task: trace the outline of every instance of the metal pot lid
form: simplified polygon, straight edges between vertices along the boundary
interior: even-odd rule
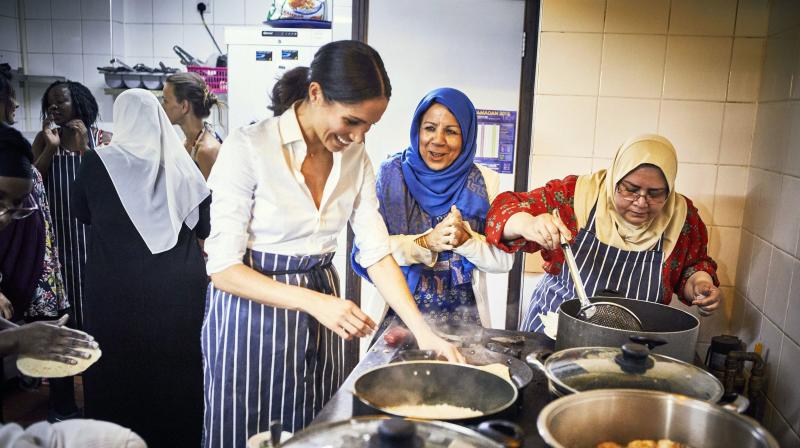
[[[498,443],[479,433],[465,427],[443,422],[393,418],[386,416],[369,416],[325,424],[311,426],[297,433],[279,447],[372,448],[377,448],[401,446],[412,448],[442,448],[449,447],[502,448],[502,444]]]
[[[620,348],[598,347],[586,347],[567,349],[554,353],[545,361],[544,366],[548,376],[560,388],[572,393],[597,389],[645,389],[680,394],[705,401],[716,402],[723,396],[723,386],[717,378],[704,370],[679,360],[665,356],[651,353],[643,344],[629,343]]]

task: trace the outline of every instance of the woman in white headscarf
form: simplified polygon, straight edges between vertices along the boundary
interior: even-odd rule
[[[91,226],[85,277],[85,330],[92,334],[103,348],[103,357],[86,376],[84,385],[86,417],[111,421],[131,428],[153,446],[199,446],[202,423],[202,365],[199,339],[207,281],[202,254],[197,240],[205,238],[210,231],[208,210],[210,198],[203,176],[186,151],[156,98],[148,90],[132,89],[119,95],[114,105],[115,132],[110,145],[86,153],[73,186],[72,197],[74,212],[79,220]]]

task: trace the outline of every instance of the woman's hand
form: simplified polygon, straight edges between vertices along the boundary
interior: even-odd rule
[[[89,148],[88,143],[88,131],[84,123],[79,119],[73,119],[66,123],[65,127],[71,131],[73,138],[68,147],[74,152],[79,152],[87,150]]]
[[[42,126],[42,131],[41,135],[43,136],[45,145],[48,148],[53,149],[59,147],[61,143],[60,140],[60,136],[58,132],[58,128],[53,126],[54,122],[49,114],[44,120]]]
[[[452,217],[452,223],[454,227],[454,234],[453,232],[454,240],[453,247],[456,248],[464,244],[467,240],[471,238],[471,234],[469,231],[469,226],[467,222],[463,220],[461,213],[455,205],[452,205],[448,217]]]
[[[688,279],[685,289],[687,299],[690,300],[692,305],[698,306],[698,311],[701,316],[710,316],[719,307],[721,300],[720,290],[714,286],[711,276],[706,271],[697,271]]]
[[[95,349],[99,346],[90,335],[63,327],[69,317],[66,315],[56,321],[47,322],[41,321],[24,325],[14,329],[4,331],[4,333],[12,333],[15,339],[14,344],[16,353],[40,359],[57,361],[67,364],[73,365],[78,362],[73,358],[89,358],[91,354],[80,349]]]
[[[433,228],[433,230],[424,237],[429,249],[435,252],[445,252],[453,249],[458,241],[456,234],[457,233],[456,218],[451,212],[440,222]]]
[[[432,350],[436,352],[441,356],[445,357],[450,362],[462,363],[466,362],[464,357],[455,346],[441,338],[428,328],[426,331],[415,333],[415,335],[419,348],[423,350]]]
[[[9,299],[0,291],[0,314],[3,318],[7,319],[11,319],[13,315],[14,310],[12,305]]]
[[[379,261],[368,268],[368,272],[379,292],[387,303],[392,307],[416,339],[420,349],[427,350],[433,350],[453,362],[464,362],[464,358],[453,345],[442,339],[434,333],[425,321],[416,304],[409,290],[404,277],[391,254],[388,254]]]
[[[506,228],[510,224],[515,228],[517,233],[526,240],[535,242],[543,248],[547,250],[553,250],[559,247],[561,234],[568,241],[572,239],[571,231],[561,219],[550,214],[545,213],[534,217],[527,213],[522,212],[514,215],[507,221]]]
[[[111,143],[112,137],[112,133],[108,132],[101,132],[100,135],[100,146],[105,146]]]
[[[318,293],[319,297],[311,301],[310,305],[306,311],[319,321],[323,325],[335,332],[344,340],[349,340],[353,337],[364,337],[371,334],[376,329],[376,324],[353,302],[324,294]]]

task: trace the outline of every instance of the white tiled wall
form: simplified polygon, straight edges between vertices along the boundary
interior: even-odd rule
[[[104,83],[95,70],[97,66],[107,65],[113,54],[121,56],[123,47],[115,45],[116,50],[112,53],[111,42],[111,6],[109,0],[24,0],[22,9],[17,11],[17,1],[5,0],[0,3],[0,61],[7,61],[15,68],[23,66],[26,75],[59,76],[83,83],[89,87],[97,99],[100,107],[101,120],[110,119],[112,101],[103,92]],[[17,92],[23,110],[19,114],[17,127],[30,133],[39,128],[40,99],[47,85],[46,81],[30,80],[26,87]],[[121,12],[122,0],[113,0],[114,5],[118,4]]]
[[[774,2],[768,14],[768,35],[766,40],[754,135],[747,187],[739,256],[741,264],[737,270],[735,282],[737,294],[732,315],[731,329],[752,346],[757,342],[763,343],[767,359],[769,379],[768,400],[765,424],[781,442],[781,446],[800,446],[800,394],[796,385],[796,373],[800,363],[800,162],[800,141],[797,136],[800,120],[797,91],[800,57],[796,51],[800,42],[800,3],[783,0]],[[767,23],[767,18],[757,14],[757,23]],[[750,33],[753,25],[747,24],[742,26]]]

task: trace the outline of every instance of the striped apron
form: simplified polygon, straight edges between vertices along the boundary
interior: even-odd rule
[[[663,237],[652,250],[642,251],[627,251],[604,244],[595,235],[595,212],[593,208],[589,218],[589,225],[580,231],[571,246],[587,296],[594,296],[597,292],[606,290],[615,292],[625,297],[654,302],[661,302],[663,297],[662,281]],[[545,274],[534,290],[530,303],[520,326],[520,330],[538,332],[545,331],[539,315],[557,311],[562,302],[578,297],[565,262],[559,275]]]
[[[210,283],[201,336],[204,367],[204,448],[244,447],[248,438],[256,433],[268,431],[270,421],[279,420],[287,431],[294,432],[304,428],[337,390],[345,378],[344,365],[345,342],[307,313],[263,305],[217,289]],[[331,262],[334,254],[299,256],[278,255],[248,250],[244,258],[245,265],[282,283],[309,288],[327,294],[339,296],[339,278]]]
[[[88,226],[78,222],[72,212],[70,202],[71,187],[81,163],[82,153],[68,151],[59,147],[52,160],[47,176],[45,186],[50,205],[54,236],[59,258],[62,264],[62,275],[65,293],[72,309],[71,314],[77,328],[83,328],[83,272],[86,261],[87,251]],[[94,149],[101,139],[102,131],[93,128],[90,132],[89,142],[90,148]]]

